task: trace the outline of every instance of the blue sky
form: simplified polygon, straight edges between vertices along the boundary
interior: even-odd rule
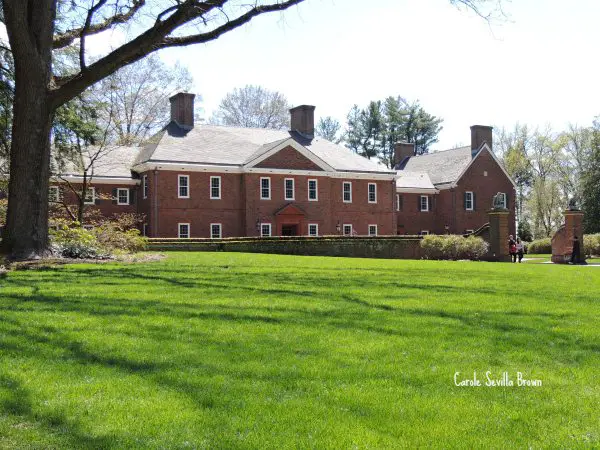
[[[536,126],[550,125],[559,130],[569,122],[588,125],[600,112],[598,45],[600,41],[600,0],[504,0],[503,5],[508,17],[490,24],[470,12],[456,9],[446,0],[308,0],[282,14],[265,15],[209,44],[163,51],[160,56],[169,62],[178,61],[189,68],[195,80],[195,93],[202,95],[207,116],[216,108],[221,98],[235,87],[256,84],[284,93],[293,105],[306,103],[316,105],[316,116],[334,116],[343,123],[352,104],[366,105],[368,101],[394,95],[420,101],[427,111],[444,119],[444,128],[434,148],[442,149],[469,142],[469,125],[480,124],[509,127],[518,121]]]

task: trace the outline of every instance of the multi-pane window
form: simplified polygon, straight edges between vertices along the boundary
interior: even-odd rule
[[[368,202],[371,203],[377,203],[377,185],[374,183],[369,183],[368,186]]]
[[[60,196],[59,187],[57,186],[50,186],[49,189],[49,202],[57,202],[60,200]]]
[[[271,181],[269,177],[261,177],[260,180],[260,191],[261,199],[266,200],[270,200],[271,198],[271,185],[270,181]]]
[[[211,176],[210,179],[210,198],[213,199],[220,199],[221,197],[221,177],[219,176]]]
[[[96,199],[95,188],[93,187],[89,187],[86,192],[84,200],[84,204],[94,204]]]
[[[178,226],[178,237],[181,238],[190,238],[190,224],[188,223],[179,223]]]
[[[346,236],[351,236],[353,233],[353,228],[351,224],[344,224],[343,227],[343,234]]]
[[[179,175],[178,178],[178,197],[181,198],[188,198],[190,197],[189,192],[189,176],[187,175]]]
[[[294,200],[295,197],[294,180],[293,178],[287,178],[284,180],[285,188],[285,200]]]
[[[507,203],[506,194],[504,193],[500,193],[501,197],[501,204],[502,208],[507,208]]]
[[[427,196],[420,196],[420,211],[426,212],[429,211],[429,197]]]
[[[352,202],[352,183],[350,182],[343,182],[343,202],[348,203]]]
[[[261,236],[264,237],[270,237],[271,235],[271,224],[269,223],[262,223],[261,226]]]
[[[118,188],[117,191],[117,204],[120,205],[128,205],[129,203],[129,189],[125,188]]]
[[[378,226],[375,224],[370,224],[368,227],[368,235],[371,236],[377,236],[378,232]]]
[[[397,211],[402,211],[403,209],[403,198],[400,194],[396,194],[396,207]]]
[[[143,197],[145,200],[148,196],[148,179],[147,175],[143,175],[142,180],[142,187]]]
[[[468,190],[465,194],[464,204],[467,211],[473,211],[474,209],[474,196],[473,192],[469,191]]]
[[[308,182],[308,200],[311,201],[318,201],[318,180],[316,179],[309,179]]]
[[[211,239],[220,239],[222,236],[222,225],[219,223],[212,223],[210,225]]]
[[[308,235],[312,237],[314,237],[318,236],[318,224],[309,224],[308,227]]]

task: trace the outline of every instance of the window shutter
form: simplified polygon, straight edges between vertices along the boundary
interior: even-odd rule
[[[95,198],[95,205],[96,205],[100,204],[100,200],[99,195],[100,197],[100,193],[97,188],[96,190],[95,188],[94,192]]]
[[[510,209],[509,204],[509,194],[508,192],[506,193],[505,194],[506,205],[505,205],[507,209]]]
[[[114,188],[112,191],[112,204],[117,204],[118,202],[118,192],[117,188]]]
[[[474,212],[476,209],[476,196],[475,192],[473,192],[472,197],[472,206]]]
[[[463,197],[463,209],[466,210],[467,208],[466,209],[467,201],[467,192],[464,192]]]
[[[433,211],[433,197],[431,196],[429,196],[428,201],[428,205],[429,211]]]
[[[129,190],[129,203],[130,205],[134,205],[136,203],[136,199],[137,189],[133,188],[132,188],[130,189]]]
[[[421,197],[419,194],[417,197],[418,206],[417,210],[420,211],[422,211]]]

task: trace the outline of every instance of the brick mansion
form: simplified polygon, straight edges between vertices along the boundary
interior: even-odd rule
[[[315,136],[314,123],[314,106],[303,105],[291,109],[290,130],[253,129],[194,124],[194,94],[179,93],[171,97],[171,121],[143,147],[118,147],[107,153],[95,168],[85,202],[107,216],[117,213],[133,212],[145,215],[143,233],[150,237],[175,238],[218,238],[248,236],[310,236],[331,235],[464,234],[485,225],[494,194],[501,192],[509,215],[510,233],[515,233],[514,207],[515,185],[492,152],[492,127],[472,125],[470,146],[416,156],[412,144],[398,143],[395,150],[395,168],[391,170],[352,152],[346,148]],[[70,195],[57,177],[51,185],[51,199]],[[60,177],[74,185],[81,182],[82,173],[62,173]]]

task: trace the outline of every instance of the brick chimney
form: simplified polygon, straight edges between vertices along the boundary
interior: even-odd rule
[[[289,110],[291,117],[291,130],[297,132],[304,137],[310,139],[314,139],[314,116],[315,106],[307,105],[300,105]]]
[[[395,144],[394,151],[394,168],[398,167],[405,159],[414,156],[415,147],[414,143],[399,142]]]
[[[492,139],[493,133],[493,127],[489,126],[478,125],[474,125],[470,127],[471,129],[471,149],[472,157],[474,157],[481,148],[484,143],[487,143],[491,150],[493,143]]]
[[[194,102],[195,94],[182,92],[180,92],[170,97],[171,109],[171,120],[177,123],[182,128],[189,130],[194,127]]]

